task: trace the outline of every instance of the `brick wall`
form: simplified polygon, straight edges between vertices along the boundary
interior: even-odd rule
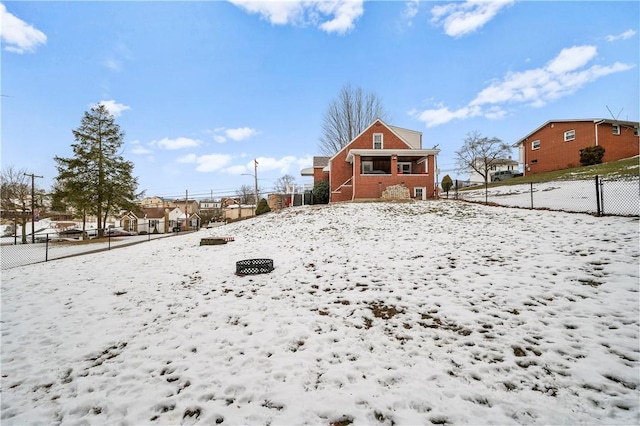
[[[587,147],[596,145],[595,131],[596,127],[592,120],[582,122],[556,122],[547,123],[544,127],[533,134],[524,142],[525,158],[525,175],[546,172],[580,166],[580,150]],[[639,137],[634,136],[634,129],[621,126],[619,135],[614,135],[612,131],[612,124],[604,123],[597,126],[598,132],[598,145],[605,147],[605,155],[602,162],[607,162],[632,157],[640,153]],[[575,130],[575,139],[565,142],[564,137],[565,131]],[[532,149],[533,141],[540,141],[539,149]]]

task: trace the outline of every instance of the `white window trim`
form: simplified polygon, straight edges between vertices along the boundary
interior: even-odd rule
[[[620,135],[621,132],[620,125],[612,124],[612,134],[615,135]]]
[[[564,132],[564,140],[565,142],[573,140],[575,140],[575,129],[574,129]]]
[[[540,149],[540,144],[541,146],[540,140],[533,140],[531,144],[531,148],[532,150],[536,150]]]
[[[373,136],[373,149],[384,149],[383,133],[374,133]],[[380,148],[376,148],[376,136],[379,136],[380,138]]]
[[[410,162],[399,162],[397,163],[398,167],[398,172],[403,172],[404,175],[404,171],[402,169],[402,165],[407,165],[409,166],[409,170],[407,173],[407,174],[411,174],[412,172],[412,163]]]
[[[414,187],[414,198],[417,198],[418,196],[418,192],[420,189],[422,193],[421,200],[425,200],[426,198],[426,187]]]

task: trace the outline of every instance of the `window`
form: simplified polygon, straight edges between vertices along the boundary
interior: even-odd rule
[[[372,172],[373,170],[373,161],[362,161],[362,174],[367,174]]]
[[[409,174],[411,174],[411,163],[409,162],[398,162],[398,173]]]
[[[537,159],[533,159],[532,161],[531,159],[531,164],[537,164],[538,160]]]
[[[620,135],[620,127],[621,126],[613,124],[615,125],[612,125],[612,134],[615,135]]]
[[[373,149],[383,149],[383,134],[381,133],[374,133],[373,136]]]
[[[531,148],[532,150],[536,150],[540,148],[540,140],[536,140],[532,142]],[[565,135],[565,141],[566,139],[566,133]]]
[[[426,199],[424,197],[424,192],[425,188],[423,187],[415,187],[414,190],[414,197],[417,199],[422,200]]]
[[[575,130],[571,130],[564,132],[564,141],[570,141],[575,139]]]

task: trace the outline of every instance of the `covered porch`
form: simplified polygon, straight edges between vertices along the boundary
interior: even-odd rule
[[[411,199],[424,200],[433,197],[435,186],[435,157],[439,151],[427,149],[353,149],[347,154],[346,161],[352,164],[353,171],[352,186],[352,199],[374,199],[381,198],[383,192],[390,186],[401,185],[409,189]]]

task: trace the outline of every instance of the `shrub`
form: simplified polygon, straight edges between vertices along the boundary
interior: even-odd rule
[[[580,152],[580,163],[584,166],[599,164],[601,164],[603,156],[604,156],[605,150],[602,146],[593,146],[584,148]]]
[[[269,207],[266,199],[262,198],[258,204],[256,208],[256,216],[267,213],[271,211],[270,207]]]
[[[327,204],[329,201],[329,191],[330,189],[328,181],[321,181],[314,184],[313,192],[313,196],[314,204]]]
[[[445,175],[442,180],[441,184],[443,191],[447,193],[447,197],[449,191],[452,187],[453,186],[453,182],[449,175]]]

